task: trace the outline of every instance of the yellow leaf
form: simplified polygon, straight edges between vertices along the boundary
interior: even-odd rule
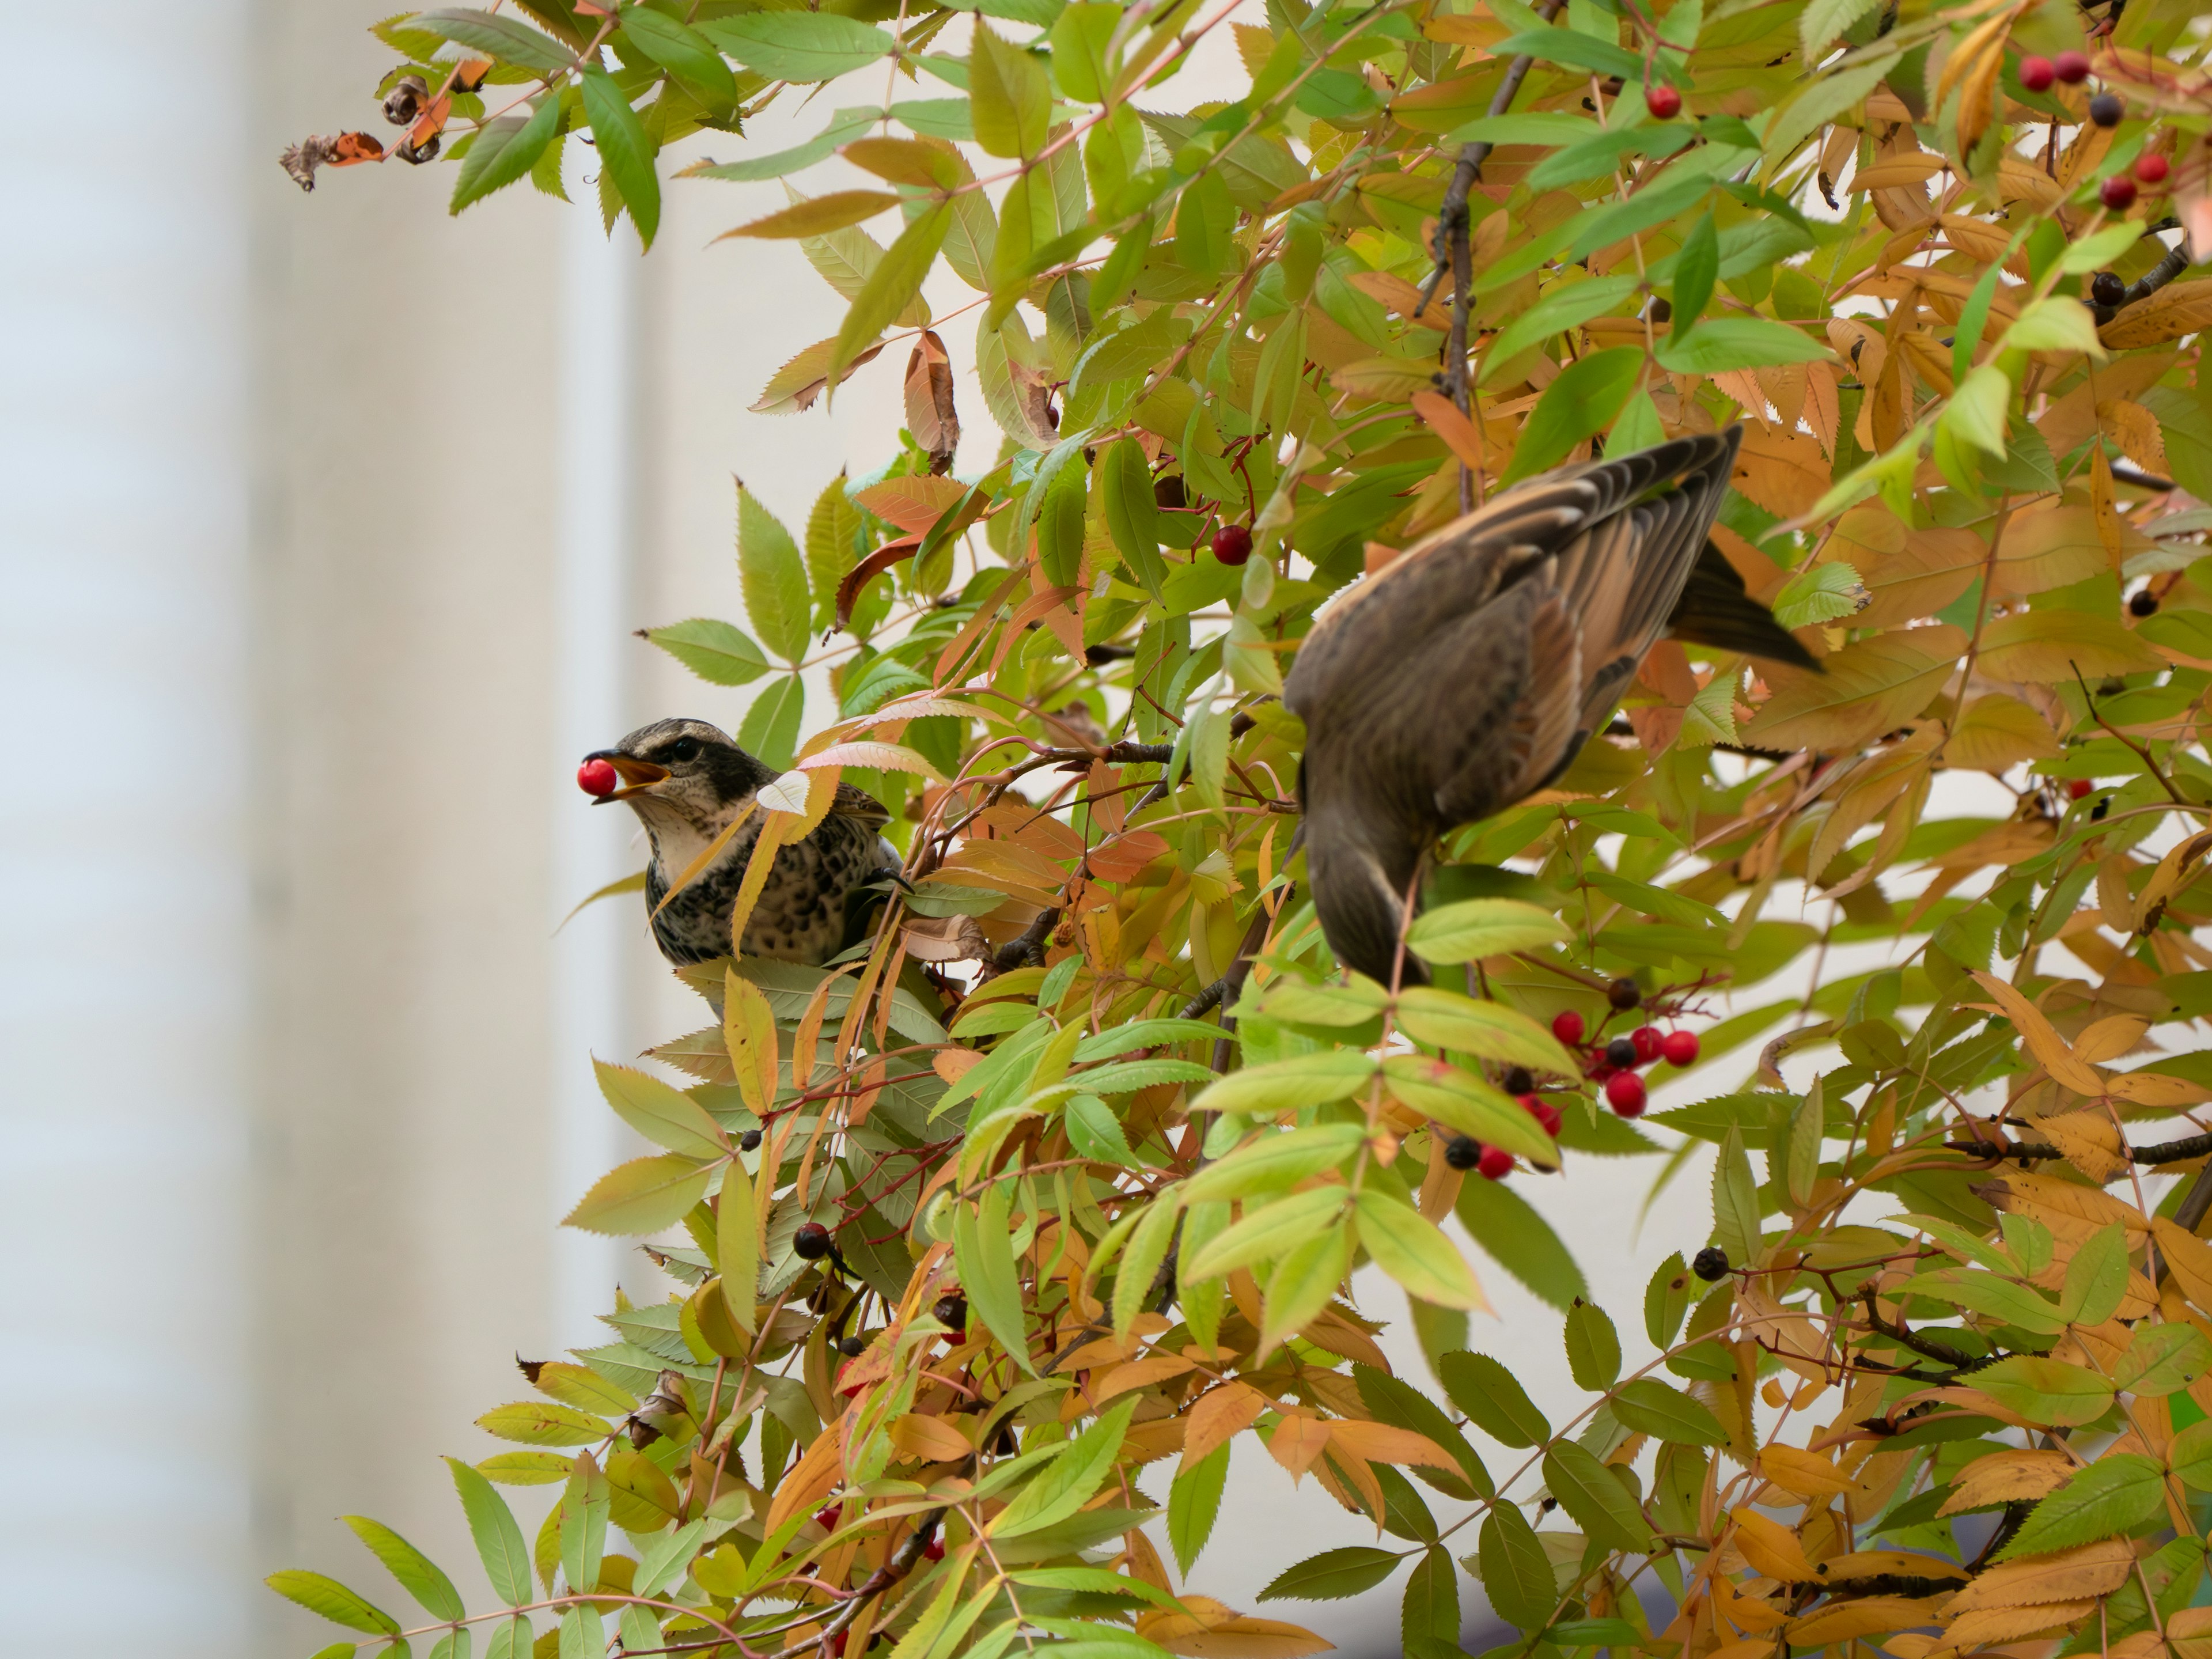
[[[2130,349],[2177,339],[2212,325],[2212,278],[2174,283],[2150,296],[2124,308],[2100,331],[2100,338],[2110,349]]]
[[[2136,1559],[2125,1539],[2108,1539],[2059,1553],[1989,1568],[1954,1595],[1942,1610],[1947,1620],[1980,1610],[2027,1607],[2104,1595],[2118,1589],[2128,1578]]]
[[[2075,1243],[2116,1221],[2136,1235],[2148,1231],[2149,1222],[2139,1211],[2102,1191],[2075,1182],[2021,1171],[2005,1171],[1974,1189],[1976,1194],[2002,1211],[2031,1217],[2051,1227],[2062,1243]]]
[[[2106,1090],[2114,1098],[2151,1107],[2185,1107],[2212,1100],[2212,1090],[2181,1078],[2144,1070],[2107,1078]]]
[[[1207,1596],[1187,1594],[1181,1598],[1181,1611],[1150,1610],[1139,1618],[1134,1629],[1138,1637],[1188,1659],[1302,1659],[1303,1656],[1333,1650],[1334,1644],[1303,1627],[1290,1623],[1241,1616]]]
[[[1975,699],[1963,713],[1945,748],[1943,757],[1955,766],[1999,774],[2029,760],[2056,757],[2063,748],[2043,717],[2016,698],[2003,693],[1989,693]]]
[[[2015,1026],[2038,1063],[2061,1085],[2078,1094],[2094,1097],[2103,1093],[2103,1079],[2093,1066],[2078,1059],[2042,1013],[2017,989],[1996,975],[1977,970],[1972,976],[1996,1000],[1997,1009]]]
[[[2161,1217],[2153,1220],[2153,1237],[2172,1277],[2185,1296],[2200,1309],[2212,1313],[2212,1247],[2178,1224]]]
[[[1930,627],[1894,631],[1851,644],[1823,660],[1824,673],[1769,667],[1765,671],[1775,693],[1759,709],[1743,733],[1747,742],[1783,749],[1814,748],[1834,750],[1856,749],[1918,714],[1951,674],[1966,644],[1965,634],[1947,623]]]
[[[1804,1498],[1850,1492],[1856,1489],[1858,1484],[1827,1458],[1795,1447],[1771,1444],[1759,1453],[1759,1470],[1767,1480]]]
[[[821,1431],[779,1486],[763,1525],[766,1533],[772,1533],[793,1516],[814,1508],[836,1485],[842,1471],[842,1417]]]
[[[2002,680],[2054,684],[2072,682],[2078,674],[2093,681],[2101,677],[2161,670],[2166,660],[2113,618],[2072,610],[2052,609],[2017,613],[1992,620],[1984,629],[1979,665],[1989,676]]]
[[[1812,1582],[1818,1577],[1796,1535],[1788,1528],[1747,1507],[1741,1507],[1731,1512],[1736,1528],[1735,1542],[1753,1569],[1763,1576],[1793,1583]]]
[[[1896,1631],[1932,1622],[1936,1599],[1879,1595],[1829,1606],[1789,1624],[1786,1638],[1792,1647],[1814,1647],[1846,1643],[1867,1636]]]
[[[1998,1608],[1964,1614],[1946,1630],[1945,1646],[1960,1652],[1994,1644],[2015,1641],[2047,1632],[2056,1632],[2095,1611],[2097,1602],[2094,1598],[2038,1606]]]
[[[904,1455],[928,1462],[951,1462],[966,1459],[975,1449],[951,1424],[943,1418],[909,1413],[895,1419],[888,1431],[893,1445]]]
[[[1823,1582],[1836,1583],[1890,1574],[1907,1574],[1921,1577],[1968,1578],[1966,1569],[1936,1558],[1893,1549],[1856,1552],[1821,1563]]]
[[[1324,1452],[1329,1441],[1330,1424],[1325,1419],[1293,1412],[1282,1417],[1267,1443],[1271,1455],[1296,1479],[1303,1475]]]
[[[2013,594],[2029,595],[2081,582],[2110,568],[2091,506],[2059,505],[2014,515],[2006,524],[1996,546],[1991,570],[1996,587]]]
[[[1459,1467],[1455,1461],[1425,1437],[1406,1430],[1364,1420],[1344,1419],[1331,1423],[1330,1444],[1366,1462],[1426,1466],[1455,1472]]]
[[[2021,1449],[1992,1453],[1970,1462],[1956,1479],[1954,1492],[1937,1513],[1946,1516],[1998,1503],[2041,1498],[2065,1483],[2076,1466],[2066,1454],[2053,1450]]]
[[[859,190],[831,192],[797,203],[723,234],[717,240],[732,238],[805,239],[848,228],[898,204],[899,198],[886,192]]]

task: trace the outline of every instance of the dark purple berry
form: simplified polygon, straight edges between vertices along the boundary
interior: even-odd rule
[[[1466,1135],[1457,1135],[1446,1146],[1444,1155],[1448,1167],[1462,1171],[1476,1169],[1483,1152],[1480,1143]]]
[[[2118,94],[2106,91],[2097,94],[2089,100],[2088,110],[2091,120],[2099,127],[2109,129],[2118,125],[2124,113],[2124,104]]]
[[[810,1221],[800,1225],[794,1233],[793,1239],[793,1249],[802,1260],[817,1261],[828,1256],[834,1247],[830,1230],[821,1223]]]
[[[1607,1001],[1615,1011],[1625,1012],[1637,1008],[1642,1001],[1640,989],[1632,979],[1624,977],[1613,981],[1607,990]]]
[[[2094,304],[2108,308],[2116,308],[2124,301],[2126,284],[2115,272],[2100,270],[2091,279],[2090,294]]]
[[[1729,1271],[1730,1265],[1725,1251],[1718,1246],[1707,1246],[1700,1250],[1693,1259],[1692,1271],[1698,1279],[1709,1283],[1717,1281]]]

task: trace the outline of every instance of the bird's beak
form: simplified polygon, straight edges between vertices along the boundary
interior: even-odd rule
[[[670,777],[669,769],[611,750],[602,750],[586,756],[585,760],[604,760],[610,763],[627,786],[597,799],[595,805],[623,800],[642,793],[652,785]]]

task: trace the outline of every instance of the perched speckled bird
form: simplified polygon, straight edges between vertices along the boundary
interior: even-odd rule
[[[644,893],[656,942],[668,961],[681,966],[729,955],[733,906],[764,814],[757,811],[704,869],[663,908],[662,902],[690,865],[778,774],[707,721],[671,718],[644,727],[586,758],[611,763],[625,785],[601,799],[629,803],[643,823],[653,848]],[[901,867],[897,850],[878,833],[890,814],[872,796],[842,783],[831,808],[811,836],[780,849],[744,928],[743,954],[817,965],[859,940],[871,902]]]
[[[1383,571],[1346,592],[1307,635],[1287,680],[1284,701],[1307,726],[1299,785],[1311,890],[1324,933],[1341,963],[1388,983],[1407,891],[1423,855],[1442,831],[1488,817],[1554,782],[1627,689],[1650,647],[1662,634],[1812,668],[1815,660],[1747,591],[1708,537],[1730,477],[1740,427],[1531,477],[1408,549]],[[1405,978],[1426,978],[1409,957]]]

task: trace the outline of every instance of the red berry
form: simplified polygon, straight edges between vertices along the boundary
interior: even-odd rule
[[[815,1522],[828,1530],[834,1532],[839,1525],[842,1511],[842,1505],[833,1504],[824,1507],[814,1517]]]
[[[604,798],[612,793],[619,785],[618,775],[612,765],[605,760],[594,758],[585,762],[580,766],[576,776],[578,786],[584,792],[594,797]]]
[[[810,1221],[801,1224],[795,1231],[792,1242],[793,1252],[803,1260],[816,1261],[829,1255],[835,1246],[829,1228],[818,1222]]]
[[[945,1553],[945,1546],[941,1539],[933,1539],[931,1542],[926,1546],[922,1553],[925,1559],[933,1562],[942,1561]]]
[[[1659,1057],[1662,1050],[1663,1042],[1662,1034],[1654,1027],[1647,1025],[1635,1029],[1630,1035],[1638,1064],[1649,1064]]]
[[[1671,119],[1681,111],[1682,100],[1680,94],[1671,86],[1661,84],[1648,87],[1645,96],[1647,108],[1651,115],[1661,120]]]
[[[2132,166],[2135,177],[2144,185],[2157,185],[2166,181],[2171,170],[2168,160],[2163,154],[2153,152],[2139,155]]]
[[[2091,66],[2086,56],[2080,52],[2069,50],[2059,53],[2052,63],[2052,70],[2057,81],[2070,85],[2078,84],[2088,77]]]
[[[1699,1039],[1694,1032],[1678,1029],[1666,1034],[1662,1042],[1662,1055],[1670,1065],[1680,1067],[1694,1064],[1699,1054]]]
[[[2134,204],[2138,192],[2135,180],[2124,174],[2114,174],[2104,179],[2100,187],[2100,196],[2104,206],[2113,211],[2124,211]]]
[[[1515,1162],[1511,1154],[1498,1147],[1485,1145],[1476,1169],[1482,1176],[1493,1181],[1501,1180],[1513,1170]]]
[[[1212,539],[1212,550],[1218,562],[1229,566],[1241,566],[1248,561],[1252,550],[1252,538],[1249,530],[1240,525],[1224,524],[1217,528]]]
[[[1633,1073],[1618,1073],[1606,1081],[1605,1091],[1608,1104],[1616,1115],[1625,1118],[1639,1116],[1644,1109],[1647,1098],[1646,1086],[1641,1077]]]
[[[839,1367],[836,1382],[836,1391],[841,1397],[852,1398],[857,1395],[866,1385],[865,1382],[856,1382],[848,1385],[844,1380],[846,1374],[854,1368],[854,1362],[848,1360]]]
[[[2069,799],[2079,801],[2093,793],[2095,786],[2093,781],[2083,779],[2077,779],[2070,781],[2067,787]]]
[[[1601,1057],[1589,1066],[1586,1074],[1593,1083],[1602,1085],[1616,1074],[1617,1069]]]
[[[1584,1034],[1584,1022],[1581,1013],[1569,1008],[1555,1015],[1551,1028],[1555,1038],[1563,1044],[1571,1047],[1580,1044]]]
[[[2039,56],[2029,56],[2022,58],[2019,66],[2019,79],[2022,86],[2029,91],[2040,93],[2047,89],[2056,78],[2055,66],[2050,59]]]
[[[1540,1096],[1527,1093],[1518,1097],[1519,1102],[1549,1134],[1556,1138],[1561,1123],[1560,1112]]]

